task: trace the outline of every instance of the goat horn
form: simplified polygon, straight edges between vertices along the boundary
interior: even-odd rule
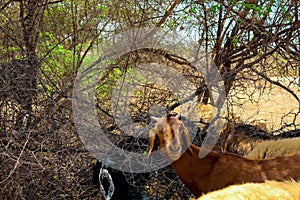
[[[159,118],[152,116],[150,117],[152,121],[157,122]]]

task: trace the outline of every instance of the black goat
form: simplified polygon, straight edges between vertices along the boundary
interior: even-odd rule
[[[94,163],[93,170],[93,184],[97,186],[101,191],[101,187],[104,191],[102,191],[102,195],[104,195],[105,200],[151,200],[151,198],[147,195],[138,191],[131,185],[127,182],[127,180],[122,171],[117,170],[104,165],[98,160]],[[101,175],[99,176],[100,170],[103,174],[103,181],[101,178],[101,184],[99,179],[100,179]]]

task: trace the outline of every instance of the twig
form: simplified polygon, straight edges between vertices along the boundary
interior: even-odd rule
[[[10,172],[9,174],[5,179],[0,182],[0,184],[1,184],[8,180],[13,174],[16,170],[20,162],[20,160],[22,156],[26,146],[29,141],[30,132],[27,136],[27,138],[19,155],[17,159],[14,167]]]

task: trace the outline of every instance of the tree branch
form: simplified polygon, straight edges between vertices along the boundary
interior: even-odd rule
[[[182,0],[177,0],[174,2],[173,3],[170,8],[166,11],[164,15],[161,19],[156,25],[156,27],[160,27],[172,13],[175,8],[181,1]]]

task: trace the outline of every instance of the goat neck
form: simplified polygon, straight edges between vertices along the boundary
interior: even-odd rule
[[[160,146],[160,150],[172,161],[171,165],[184,184],[188,187],[195,196],[198,197],[204,193],[215,190],[220,189],[233,184],[240,184],[248,182],[263,182],[266,180],[271,180],[280,181],[292,178],[297,180],[300,179],[300,155],[285,157],[280,157],[272,159],[260,160],[252,160],[235,154],[210,151],[205,158],[199,158],[200,147],[198,147],[190,143],[190,137],[187,129],[184,125],[182,121],[175,117],[164,117],[158,119],[154,128],[150,130],[149,139],[150,144],[149,155]]]

